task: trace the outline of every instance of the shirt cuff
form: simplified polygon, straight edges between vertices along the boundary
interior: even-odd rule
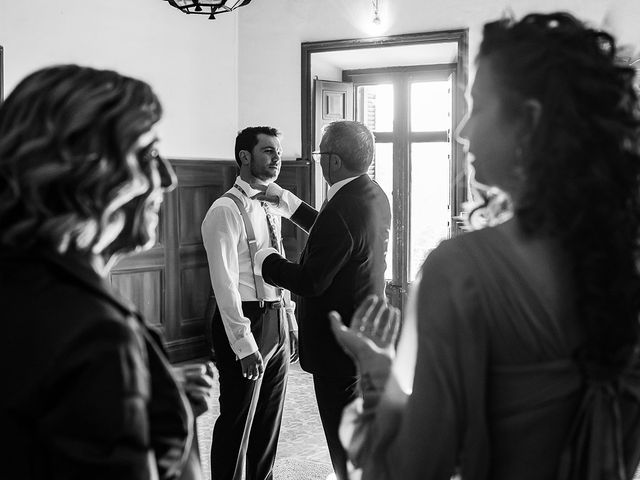
[[[275,183],[268,184],[265,194],[271,196],[277,196],[279,200],[278,205],[270,205],[275,211],[279,215],[285,218],[289,219],[302,203],[300,199],[290,192],[284,189]]]
[[[258,346],[253,336],[250,332],[248,335],[237,340],[231,347],[234,352],[240,360],[258,351]]]
[[[254,273],[257,275],[262,276],[262,266],[265,258],[272,254],[276,254],[279,255],[279,252],[275,249],[271,247],[259,250],[255,255],[254,260]]]

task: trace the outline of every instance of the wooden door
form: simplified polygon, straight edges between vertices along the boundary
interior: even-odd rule
[[[315,100],[314,104],[312,150],[318,150],[322,135],[322,131],[323,127],[334,121],[345,120],[354,120],[354,90],[353,83],[332,81],[315,79],[314,84]],[[313,165],[312,178],[314,205],[320,206],[326,197],[326,191],[327,187],[322,175],[320,165]]]

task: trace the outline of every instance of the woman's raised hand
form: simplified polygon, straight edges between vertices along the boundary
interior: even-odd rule
[[[361,304],[354,313],[350,327],[344,325],[339,314],[334,311],[329,313],[332,329],[338,342],[347,354],[353,358],[361,373],[375,371],[381,368],[387,368],[395,354],[395,345],[400,323],[400,313],[398,309],[387,304],[385,300],[375,295],[369,295]]]

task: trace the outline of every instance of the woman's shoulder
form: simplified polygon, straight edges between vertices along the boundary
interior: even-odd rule
[[[508,241],[495,227],[489,227],[483,229],[460,234],[452,238],[443,240],[434,250],[430,252],[425,261],[423,268],[436,269],[440,269],[444,268],[447,270],[456,269],[469,270],[475,266],[474,258],[488,249],[493,250],[499,249],[501,245]]]

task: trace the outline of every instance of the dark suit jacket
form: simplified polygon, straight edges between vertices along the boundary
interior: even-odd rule
[[[391,216],[388,199],[380,186],[367,175],[362,175],[341,188],[315,219],[299,263],[293,263],[276,254],[266,257],[262,267],[263,278],[269,283],[288,289],[301,297],[298,302],[300,358],[302,368],[311,373],[328,376],[354,376],[356,372],[354,364],[337,343],[330,329],[328,311],[335,310],[339,312],[345,324],[349,325],[355,309],[368,294],[384,295],[385,256],[387,247]],[[311,207],[304,203],[290,219],[307,230],[314,217]]]
[[[132,308],[114,295],[108,283],[94,272],[87,261],[78,255],[62,255],[42,250],[19,252],[0,249],[0,310],[3,322],[0,344],[0,373],[3,383],[3,393],[0,397],[0,424],[8,442],[0,455],[4,478],[37,479],[145,479],[154,477],[156,470],[163,479],[175,478],[184,464],[192,438],[192,417],[186,398],[175,381],[157,335],[146,326]]]

